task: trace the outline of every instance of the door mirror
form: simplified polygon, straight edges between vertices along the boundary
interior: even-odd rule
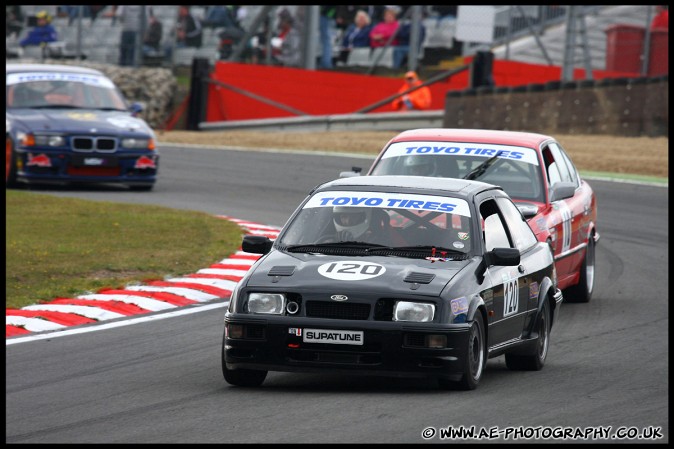
[[[340,173],[339,177],[342,178],[354,177],[362,175],[361,174],[362,168],[360,167],[352,167],[351,171],[347,171],[341,172]]]
[[[514,248],[494,248],[493,250],[486,253],[485,258],[487,262],[487,266],[493,265],[504,266],[516,266],[520,264],[520,253],[518,249]]]
[[[271,249],[273,243],[268,237],[264,236],[251,235],[247,235],[243,237],[242,244],[242,250],[245,252],[264,255],[268,253]]]
[[[557,182],[551,187],[550,192],[550,203],[564,199],[570,198],[574,196],[576,187],[574,183],[566,182]]]

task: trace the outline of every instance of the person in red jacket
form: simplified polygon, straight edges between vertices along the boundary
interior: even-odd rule
[[[426,110],[430,108],[431,104],[431,92],[427,85],[394,99],[391,104],[394,110],[404,111],[413,110]],[[404,92],[413,87],[423,84],[416,73],[415,71],[410,71],[405,74],[405,84],[398,90],[398,94]]]
[[[668,5],[656,5],[656,14],[651,23],[651,29],[668,29]]]

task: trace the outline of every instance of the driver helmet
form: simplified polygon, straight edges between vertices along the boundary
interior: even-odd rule
[[[436,165],[434,159],[431,157],[423,155],[411,155],[404,160],[405,171],[407,175],[418,176],[434,176],[436,169]]]
[[[338,234],[343,232],[347,232],[352,236],[349,238],[357,238],[364,234],[368,230],[372,212],[370,208],[364,208],[344,206],[335,206],[333,209],[333,219],[335,228]]]

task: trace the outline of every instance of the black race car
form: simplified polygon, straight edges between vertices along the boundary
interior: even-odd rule
[[[113,183],[126,185],[135,190],[151,190],[156,182],[159,158],[155,133],[144,120],[136,116],[141,110],[140,104],[129,104],[115,84],[100,71],[82,67],[47,64],[6,64],[6,127],[9,131],[6,140],[6,187],[13,187],[20,183],[32,184],[55,183]]]
[[[372,176],[339,179],[319,186],[310,193],[273,242],[268,237],[245,235],[242,250],[263,255],[234,288],[225,318],[222,352],[222,369],[226,382],[240,386],[259,386],[269,371],[336,372],[392,376],[436,378],[442,388],[475,389],[480,381],[488,358],[504,354],[509,369],[540,370],[546,361],[551,328],[556,321],[562,298],[557,282],[552,253],[548,245],[538,241],[517,207],[500,187],[476,181],[406,176]]]

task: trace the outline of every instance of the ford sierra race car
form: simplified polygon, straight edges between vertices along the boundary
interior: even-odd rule
[[[557,140],[552,137],[535,133],[473,129],[453,129],[431,128],[405,131],[392,138],[385,146],[368,171],[367,175],[414,175],[461,178],[480,181],[501,186],[521,210],[539,240],[549,244],[554,254],[560,288],[564,291],[565,302],[589,302],[594,289],[595,273],[595,246],[600,237],[596,228],[597,212],[596,198],[591,187],[580,175],[568,155]],[[357,171],[341,173],[341,177],[357,175]]]
[[[557,284],[553,258],[547,244],[538,241],[517,207],[500,187],[476,181],[405,176],[370,176],[339,179],[317,186],[299,206],[274,241],[265,236],[251,235],[243,236],[242,251],[262,255],[233,289],[226,315],[222,347],[222,372],[227,383],[239,386],[257,386],[263,383],[269,371],[328,372],[436,379],[441,388],[472,390],[478,386],[489,358],[505,355],[506,366],[514,370],[541,370],[547,357],[552,326],[557,322],[562,296]]]
[[[135,190],[151,190],[156,182],[159,159],[155,134],[145,121],[135,116],[140,110],[140,105],[128,103],[114,83],[100,71],[81,67],[45,64],[6,64],[6,119],[10,137],[6,144],[6,187],[13,187],[20,183],[114,183],[126,185]]]

